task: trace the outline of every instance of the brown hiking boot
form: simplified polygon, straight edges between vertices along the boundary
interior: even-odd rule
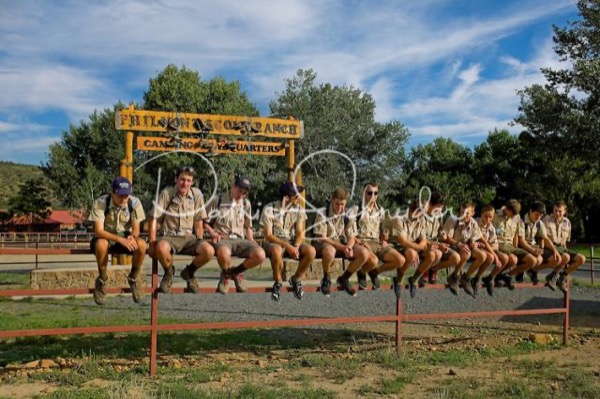
[[[460,279],[460,285],[467,294],[475,298],[474,294],[473,289],[470,282],[470,278],[466,273],[462,275]]]
[[[132,298],[135,303],[139,303],[140,302],[142,297],[142,293],[139,288],[137,284],[137,280],[133,278],[129,277],[127,277],[127,279],[130,289],[132,296]]]
[[[566,283],[567,279],[567,275],[561,272],[557,282],[557,287],[564,293],[568,292],[567,291]]]
[[[247,291],[247,287],[245,281],[243,273],[239,273],[237,274],[232,274],[231,278],[234,282],[236,289],[237,293],[243,293]]]
[[[558,273],[557,272],[553,272],[546,276],[546,281],[545,285],[551,289],[553,291],[555,291],[557,287],[557,281],[559,277]]]
[[[174,266],[172,266],[166,270],[165,269],[164,274],[159,286],[159,292],[164,293],[171,293],[171,289],[173,280],[174,270]]]
[[[452,294],[457,295],[458,295],[458,277],[456,274],[452,274],[447,277],[447,284],[449,289]]]
[[[227,294],[229,290],[229,287],[230,277],[228,272],[222,270],[221,273],[217,288],[218,292],[222,294]]]
[[[105,285],[105,281],[103,281],[99,276],[95,281],[95,286],[93,294],[93,298],[97,305],[104,305],[106,300]]]
[[[187,282],[187,290],[192,293],[196,294],[200,292],[200,288],[196,279],[193,274],[195,271],[195,267],[191,264],[185,268],[181,271],[180,275],[183,280]]]

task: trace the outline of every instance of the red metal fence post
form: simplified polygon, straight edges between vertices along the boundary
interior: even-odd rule
[[[396,307],[396,314],[397,318],[396,323],[396,352],[399,353],[400,351],[401,338],[402,318],[402,306],[403,308],[402,300],[401,298],[397,298]]]
[[[565,293],[564,294],[564,303],[565,311],[563,325],[563,345],[567,345],[568,343],[569,327],[570,305],[570,281],[568,281],[567,284],[567,289]]]
[[[152,283],[151,317],[151,336],[150,359],[150,375],[151,377],[156,375],[157,367],[157,349],[158,327],[158,263],[157,259],[152,259],[152,275],[151,279]]]

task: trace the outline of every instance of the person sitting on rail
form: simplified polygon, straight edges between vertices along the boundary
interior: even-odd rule
[[[448,282],[451,292],[456,295],[458,286],[462,287],[466,293],[474,297],[476,296],[477,284],[471,284],[471,276],[477,271],[481,269],[481,273],[489,267],[495,258],[491,253],[487,253],[479,248],[482,243],[482,232],[477,223],[473,217],[475,210],[475,203],[468,201],[461,205],[459,216],[451,216],[444,222],[443,229],[446,237],[444,241],[450,244],[452,249],[458,252],[460,260],[454,271],[448,278]],[[467,261],[471,261],[470,267],[462,275],[459,282],[459,274]]]
[[[182,166],[175,172],[175,185],[167,187],[161,191],[151,213],[152,217],[149,222],[150,255],[159,261],[164,270],[164,274],[159,287],[159,292],[170,294],[175,270],[173,263],[173,254],[182,254],[189,255],[194,257],[191,263],[181,271],[180,276],[186,281],[188,292],[198,293],[200,289],[197,281],[194,275],[195,271],[207,263],[214,256],[214,251],[211,245],[203,239],[203,221],[208,218],[203,195],[201,189],[193,187],[196,171],[192,166]]]
[[[372,281],[372,289],[376,290],[380,288],[379,274],[393,270],[397,270],[396,274],[400,273],[405,264],[405,257],[389,245],[385,238],[383,231],[383,227],[385,219],[385,210],[378,205],[377,201],[379,197],[379,185],[375,183],[367,183],[363,191],[362,202],[360,206],[355,206],[352,210],[353,214],[356,214],[357,228],[357,243],[364,246],[369,249],[369,259],[361,269],[357,271],[358,282],[360,291],[368,289],[367,280],[367,273]],[[395,284],[394,291],[398,298],[401,296],[401,286]],[[379,262],[383,263],[378,267]]]
[[[243,272],[259,265],[265,260],[265,252],[254,240],[252,228],[252,217],[251,204],[247,197],[251,188],[250,180],[246,177],[236,176],[232,183],[230,191],[214,198],[208,204],[210,223],[205,223],[206,230],[212,238],[211,242],[215,251],[221,271],[220,277],[217,287],[218,292],[228,294],[230,280],[234,281],[237,292],[246,292],[247,288],[244,279]],[[245,258],[242,263],[235,267],[230,267],[232,256]]]
[[[312,243],[316,250],[316,257],[322,259],[323,275],[320,290],[326,296],[330,296],[331,286],[330,271],[336,257],[351,260],[345,271],[337,280],[338,285],[350,295],[355,296],[356,292],[349,280],[352,274],[364,266],[368,259],[370,251],[367,247],[356,244],[357,227],[355,218],[346,213],[346,205],[348,197],[348,191],[342,188],[338,188],[332,193],[331,202],[326,205],[325,210],[317,213],[316,217]]]
[[[393,287],[397,296],[401,296],[401,289],[404,283],[404,277],[410,265],[414,265],[416,278],[414,281],[417,281],[421,275],[427,271],[436,260],[436,255],[426,238],[422,223],[423,213],[419,206],[418,200],[414,199],[410,204],[405,214],[389,215],[384,233],[388,238],[389,242],[405,257],[405,264],[397,273],[397,277],[393,278]],[[410,294],[413,299],[416,295],[416,284],[411,286]]]
[[[472,280],[472,286],[475,294],[480,279],[486,289],[488,295],[493,296],[494,290],[494,279],[502,270],[506,268],[509,262],[509,255],[500,251],[496,231],[492,223],[495,213],[495,208],[491,205],[485,205],[481,210],[480,218],[478,220],[478,224],[482,233],[482,238],[480,248],[481,249],[494,257],[493,263],[494,267],[488,275],[483,278],[484,269],[480,268]]]
[[[500,286],[504,285],[513,291],[514,287],[513,276],[524,272],[537,264],[537,258],[522,248],[517,247],[524,234],[520,216],[521,205],[519,201],[515,199],[509,199],[501,209],[494,217],[492,223],[495,227],[499,245],[499,250],[509,256],[509,260],[503,270],[495,278],[495,285]]]
[[[557,270],[561,270],[567,263],[569,259],[567,254],[561,254],[554,245],[552,241],[548,236],[546,227],[542,220],[545,213],[545,205],[542,201],[537,201],[532,203],[522,222],[523,228],[525,234],[519,241],[520,246],[536,257],[536,265],[527,271],[533,284],[538,284],[538,272],[543,269],[550,268]],[[554,291],[557,286],[552,287],[552,279],[548,285],[550,289]]]
[[[134,302],[139,303],[141,299],[142,293],[138,286],[137,279],[144,260],[146,249],[146,243],[140,236],[140,223],[146,218],[141,201],[132,195],[132,184],[126,177],[116,177],[112,183],[112,193],[100,196],[94,203],[89,216],[89,220],[94,222],[94,236],[90,243],[90,249],[96,257],[99,274],[95,281],[95,286],[93,294],[94,301],[99,305],[104,305],[106,300],[105,288],[108,281],[107,267],[108,259],[108,254],[123,254],[132,255],[132,267],[127,279]]]
[[[447,268],[455,267],[454,272],[448,278],[448,287],[453,293],[456,289],[455,283],[458,279],[456,272],[460,259],[459,254],[451,248],[449,244],[443,241],[448,237],[442,228],[442,214],[444,206],[444,200],[441,194],[437,192],[433,192],[425,205],[425,209],[421,221],[424,232],[429,245],[429,249],[434,251],[435,259],[432,265],[429,269],[429,283],[435,283],[436,279],[437,271]],[[419,269],[409,280],[409,283],[412,297],[417,281]]]
[[[273,286],[271,295],[273,300],[278,301],[280,297],[280,290],[282,286],[282,280],[283,258],[284,254],[289,257],[299,261],[295,274],[290,278],[289,282],[292,287],[294,295],[297,299],[302,299],[304,295],[304,290],[301,280],[315,258],[316,253],[315,248],[305,242],[305,223],[307,218],[306,213],[299,203],[300,199],[300,193],[304,191],[304,187],[298,186],[293,182],[285,181],[279,187],[279,195],[281,199],[264,207],[259,222],[263,229],[265,241],[263,245],[266,255],[270,258],[275,282]]]
[[[567,248],[567,243],[571,237],[571,222],[566,218],[567,206],[564,201],[557,201],[554,206],[552,215],[545,216],[543,220],[549,237],[563,257],[566,255],[568,259],[564,265],[562,263],[551,273],[546,277],[547,285],[552,289],[557,286],[561,291],[566,292],[566,284],[567,276],[579,268],[587,260],[583,255]]]

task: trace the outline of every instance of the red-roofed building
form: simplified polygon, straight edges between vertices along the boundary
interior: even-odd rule
[[[82,226],[84,219],[82,211],[58,210],[53,210],[49,216],[43,220],[40,218],[34,217],[33,219],[27,215],[14,216],[5,222],[0,223],[0,231],[13,232],[58,232],[66,230],[71,230]]]

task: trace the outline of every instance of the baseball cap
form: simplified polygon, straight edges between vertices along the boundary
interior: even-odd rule
[[[116,178],[115,178],[112,183],[112,190],[114,194],[121,195],[131,195],[132,193],[132,187],[130,181],[125,177],[120,176]]]
[[[245,189],[249,191],[251,190],[251,184],[250,180],[246,177],[242,176],[237,176],[235,179],[235,186]]]
[[[304,191],[304,187],[302,186],[297,186],[294,182],[286,181],[279,186],[279,192],[281,196],[295,196]]]

